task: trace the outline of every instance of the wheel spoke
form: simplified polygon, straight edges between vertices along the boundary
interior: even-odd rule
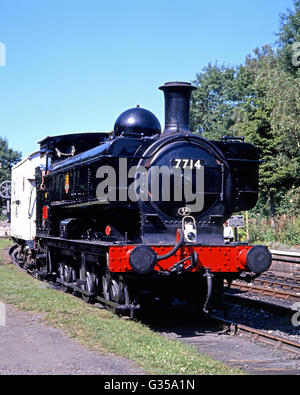
[[[65,263],[60,263],[59,267],[60,279],[66,283],[71,283],[73,279],[73,271],[72,267],[68,265]],[[61,284],[61,289],[62,287],[63,292],[68,293],[72,292],[72,288],[67,286],[63,284]]]

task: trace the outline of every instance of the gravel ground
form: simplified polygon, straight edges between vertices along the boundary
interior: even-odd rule
[[[103,355],[89,350],[79,344],[66,336],[63,331],[52,328],[40,323],[38,315],[32,315],[28,313],[17,311],[13,306],[6,306],[6,325],[0,328],[0,375],[143,375],[144,373],[141,369],[135,366],[132,361],[112,355]]]
[[[300,302],[291,302],[260,295],[248,293],[244,293],[243,296],[258,301],[275,303],[282,306],[286,306],[293,309],[290,314],[283,316],[267,311],[267,309],[262,304],[260,309],[249,307],[237,304],[231,304],[226,318],[235,322],[253,327],[257,329],[263,330],[272,335],[279,336],[292,341],[300,342]]]
[[[221,334],[211,327],[206,327],[203,325],[193,326],[183,325],[180,327],[175,327],[156,329],[164,335],[174,340],[180,340],[196,347],[199,352],[207,354],[213,358],[221,361],[232,367],[241,369],[245,372],[252,375],[300,375],[300,358],[295,357],[294,354],[286,353],[264,344],[253,342],[248,338],[242,335],[231,335]]]

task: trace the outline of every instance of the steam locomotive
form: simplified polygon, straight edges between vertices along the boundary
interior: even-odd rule
[[[154,308],[165,306],[180,308],[202,308],[206,313],[222,300],[224,278],[230,283],[233,279],[259,276],[271,266],[271,255],[266,247],[224,240],[223,225],[233,213],[253,208],[257,202],[259,157],[257,149],[240,138],[225,137],[220,141],[210,141],[195,133],[191,133],[189,123],[191,94],[195,87],[185,82],[169,82],[161,86],[165,99],[165,127],[162,133],[159,121],[151,112],[138,106],[122,113],[116,121],[112,133],[80,133],[48,137],[40,142],[40,149],[14,167],[12,173],[12,237],[15,243],[10,252],[14,261],[38,278],[59,282],[64,292],[79,292],[87,303],[97,301],[119,313],[129,313],[132,317],[135,311],[146,306]]]

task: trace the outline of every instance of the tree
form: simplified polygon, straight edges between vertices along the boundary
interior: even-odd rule
[[[198,88],[195,92],[192,104],[192,120],[193,130],[202,130],[204,136],[210,139],[220,138],[224,135],[244,136],[248,142],[252,143],[260,149],[263,162],[260,168],[260,184],[261,196],[260,201],[263,206],[268,202],[270,216],[274,217],[283,195],[291,188],[299,183],[300,173],[300,147],[299,103],[298,99],[299,89],[299,79],[295,79],[288,71],[284,70],[276,52],[268,45],[254,51],[254,56],[247,56],[245,64],[236,68],[220,67],[210,65],[197,75],[197,81]]]
[[[260,188],[264,197],[263,201],[269,201],[270,213],[272,219],[283,196],[291,188],[298,184],[300,175],[300,156],[299,109],[298,97],[299,89],[299,80],[294,81],[292,76],[286,71],[282,69],[276,53],[269,45],[255,51],[255,57],[247,57],[245,69],[252,74],[252,87],[253,95],[244,97],[238,109],[241,121],[234,126],[239,132],[245,135],[246,139],[260,148],[263,162],[260,168]]]
[[[294,0],[294,10],[287,10],[281,17],[281,24],[278,36],[277,47],[273,48],[269,44],[255,50],[252,56],[248,55],[244,64],[236,67],[214,66],[210,64],[197,74],[195,83],[198,89],[194,92],[191,109],[191,125],[194,132],[198,129],[207,139],[220,139],[223,135],[244,136],[246,140],[259,148],[263,162],[260,167],[260,191],[258,203],[253,212],[255,216],[259,213],[271,220],[272,228],[267,225],[274,240],[288,240],[292,243],[296,243],[294,233],[300,235],[300,126],[300,0]],[[282,221],[277,225],[276,215],[281,215]],[[294,230],[298,225],[298,233]]]
[[[281,21],[280,31],[277,35],[278,38],[277,43],[280,49],[279,52],[279,60],[283,69],[288,72],[295,77],[300,76],[300,0],[294,0],[294,5],[295,9],[293,10],[288,9],[285,13],[280,15]]]
[[[228,135],[228,131],[234,123],[234,109],[237,99],[237,93],[235,85],[235,81],[237,70],[236,68],[214,65],[209,64],[202,72],[197,74],[194,83],[198,89],[193,93],[191,109],[191,130],[200,132],[205,137],[209,139],[218,139],[225,135]]]
[[[7,139],[0,137],[0,183],[1,183],[6,180],[10,180],[11,178],[11,170],[14,164],[15,164],[20,161],[20,160],[22,156],[20,152],[15,151],[9,147]],[[0,204],[1,204],[0,208],[2,207],[6,204],[4,200],[0,198]]]

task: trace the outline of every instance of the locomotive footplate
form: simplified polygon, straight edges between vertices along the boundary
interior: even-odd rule
[[[191,272],[205,272],[205,270],[209,270],[214,273],[238,273],[244,270],[250,272],[261,273],[269,269],[271,265],[272,259],[271,255],[266,247],[258,245],[233,244],[229,245],[207,246],[183,245],[172,255],[165,259],[156,261],[153,270],[156,272],[164,272],[169,271],[181,265],[181,272],[187,270]],[[108,242],[94,241],[72,240],[66,240],[54,237],[43,237],[49,247],[53,247],[67,251],[79,252],[83,252],[89,255],[100,256],[109,253],[109,268],[110,272],[121,273],[133,273],[135,272],[130,263],[130,256],[134,248],[143,246],[148,249],[153,251],[157,256],[166,255],[173,249],[173,246],[150,246],[130,244],[119,244]]]
[[[182,271],[187,270],[194,272],[203,272],[207,270],[213,273],[238,273],[242,271],[247,271],[259,274],[269,269],[272,261],[271,255],[267,248],[263,246],[240,245],[220,246],[189,246],[185,245],[180,247],[174,254],[168,256],[168,252],[172,250],[172,246],[155,246],[151,247],[158,256],[164,255],[168,257],[157,262],[154,267],[154,271],[159,272],[172,271],[180,263]],[[130,255],[136,246],[111,246],[109,249],[109,270],[112,272],[131,272],[133,269],[130,264]]]
[[[163,260],[158,260],[153,267],[154,272],[176,271],[180,267],[179,273],[184,271],[197,272],[204,272],[208,270],[213,273],[239,273],[243,271],[252,272],[260,274],[268,270],[272,262],[272,257],[268,249],[264,246],[259,245],[231,244],[232,245],[208,246],[182,245],[174,254]],[[154,252],[158,257],[163,255],[167,256],[174,246],[150,246],[130,244],[117,244],[113,242],[90,241],[76,240],[64,240],[60,238],[52,237],[42,237],[47,243],[48,247],[54,247],[71,253],[80,252],[93,256],[104,256],[108,252],[109,259],[108,266],[110,272],[119,273],[134,273],[135,271],[130,263],[130,256],[133,250],[137,247],[144,247]]]
[[[160,260],[154,267],[154,271],[161,272],[170,271],[179,264],[183,265],[183,269],[193,272],[202,272],[206,270],[213,272],[226,273],[239,272],[247,268],[247,253],[254,247],[247,245],[239,245],[235,246],[181,246],[176,253],[164,260]],[[113,246],[109,247],[109,270],[112,272],[131,272],[134,270],[131,266],[129,257],[135,246],[127,245],[121,246]],[[171,246],[153,246],[152,248],[158,256],[166,254],[173,249]]]

